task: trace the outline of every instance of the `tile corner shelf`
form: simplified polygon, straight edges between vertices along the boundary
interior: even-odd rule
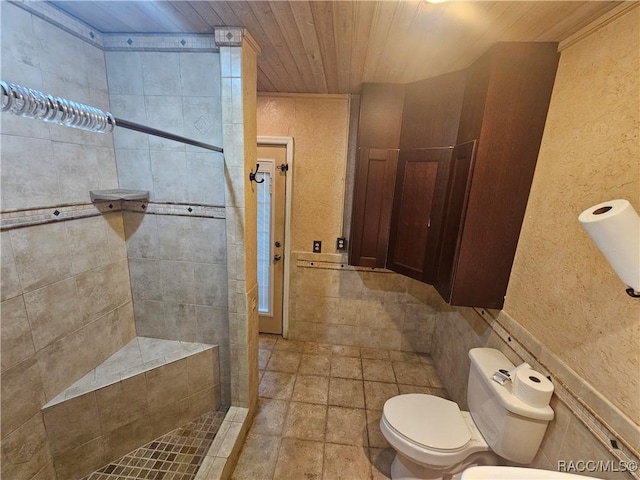
[[[92,202],[101,201],[117,201],[121,200],[142,201],[149,201],[149,191],[140,190],[118,189],[111,189],[109,190],[98,190],[90,191],[90,198]]]

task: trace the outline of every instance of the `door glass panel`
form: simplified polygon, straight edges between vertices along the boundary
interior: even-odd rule
[[[272,266],[271,257],[271,217],[272,213],[271,184],[271,176],[269,172],[258,172],[256,176],[258,181],[264,180],[264,183],[257,183],[257,261],[258,299],[258,313],[271,315],[271,280],[272,276],[271,271]]]
[[[257,239],[256,258],[258,265],[258,327],[260,332],[278,334],[283,334],[283,294],[285,262],[285,249],[286,241],[284,228],[285,222],[285,205],[286,171],[278,170],[275,166],[286,163],[287,157],[287,151],[284,146],[276,145],[258,145],[257,154],[258,171],[257,180],[263,182],[252,187],[256,193],[257,221]]]

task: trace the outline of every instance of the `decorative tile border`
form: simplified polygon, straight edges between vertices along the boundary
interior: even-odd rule
[[[83,22],[73,17],[57,7],[47,2],[28,0],[8,0],[13,4],[79,38],[105,51],[173,51],[196,52],[218,52],[220,46],[231,47],[241,47],[245,41],[251,44],[256,51],[260,51],[259,46],[243,27],[218,27],[214,29],[214,34],[188,34],[184,33],[168,34],[108,34],[99,32]]]
[[[114,202],[93,204],[90,203],[34,209],[0,213],[0,231],[2,231],[31,226],[90,217],[98,216],[106,213],[122,211],[121,202]]]
[[[126,201],[123,206],[124,211],[162,215],[187,216],[192,217],[215,218],[222,219],[226,218],[225,207],[206,206],[185,204],[175,204],[148,202]]]
[[[213,34],[189,34],[185,33],[167,34],[107,34],[99,32],[83,22],[73,17],[57,7],[47,2],[27,0],[9,0],[9,2],[42,19],[94,46],[106,51],[162,51],[203,52],[218,52],[219,50]],[[231,30],[244,30],[241,28],[232,28]],[[242,42],[242,34],[239,41]]]
[[[305,268],[315,268],[339,270],[360,271],[364,271],[382,273],[396,273],[389,270],[381,268],[354,266],[348,264],[348,254],[321,254],[306,252],[291,252],[294,260],[295,266]]]
[[[261,50],[259,45],[244,27],[236,27],[226,26],[224,27],[216,27],[214,30],[215,38],[215,42],[218,47],[242,47],[245,43],[250,47],[258,54],[260,54]]]
[[[167,215],[197,217],[222,219],[226,218],[226,212],[224,207],[181,204],[176,204],[130,201],[103,201],[99,202],[58,206],[42,208],[4,212],[0,212],[0,231],[58,222],[98,216],[108,213],[127,211],[160,215]]]
[[[474,309],[478,314],[496,334],[506,344],[521,358],[537,370],[553,379],[555,394],[584,425],[605,448],[617,459],[625,464],[640,464],[640,454],[636,445],[632,445],[625,439],[638,438],[640,431],[636,426],[588,384],[560,360],[548,351],[532,336],[521,327],[503,310],[497,314],[484,309]],[[585,394],[599,399],[603,406],[608,407],[607,421],[584,400]],[[629,472],[632,477],[640,480],[640,471]],[[530,350],[540,350],[539,355],[535,354]],[[576,392],[575,389],[581,387],[582,391]]]
[[[180,33],[178,34],[105,34],[103,41],[103,49],[106,51],[163,51],[206,52],[217,52],[218,48],[214,39],[214,35],[208,34],[188,34]]]
[[[48,2],[27,0],[9,0],[9,2],[15,5],[69,33],[99,48],[103,49],[104,35],[86,24],[62,11]]]
[[[215,37],[215,43],[219,46],[234,46],[238,47],[242,46],[243,38],[245,33],[244,28],[240,27],[219,27],[214,29]]]

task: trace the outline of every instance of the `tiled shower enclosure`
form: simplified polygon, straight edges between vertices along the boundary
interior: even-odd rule
[[[2,114],[2,476],[8,478],[79,478],[166,432],[232,402],[232,338],[247,351],[247,328],[230,332],[230,300],[245,292],[229,290],[227,211],[229,182],[245,180],[240,168],[227,175],[222,154],[118,128],[113,135],[102,135]],[[2,3],[2,79],[109,111],[115,116],[215,145],[223,146],[223,102],[221,55],[211,36],[107,38],[46,5]],[[148,201],[89,202],[90,190],[132,189],[149,191]],[[243,118],[230,114],[225,118],[242,126]],[[235,394],[247,399],[248,387],[244,384]],[[242,138],[232,145],[242,159]],[[234,226],[233,238],[242,241],[238,225]],[[244,261],[244,256],[234,255],[233,261]],[[234,312],[243,306],[233,301]],[[231,150],[226,161],[236,158]]]

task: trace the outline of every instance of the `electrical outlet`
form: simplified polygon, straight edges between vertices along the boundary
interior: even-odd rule
[[[343,237],[338,237],[336,241],[336,250],[345,250],[346,248],[346,239]]]
[[[314,240],[313,243],[313,253],[321,253],[321,248],[322,242],[318,240]]]

